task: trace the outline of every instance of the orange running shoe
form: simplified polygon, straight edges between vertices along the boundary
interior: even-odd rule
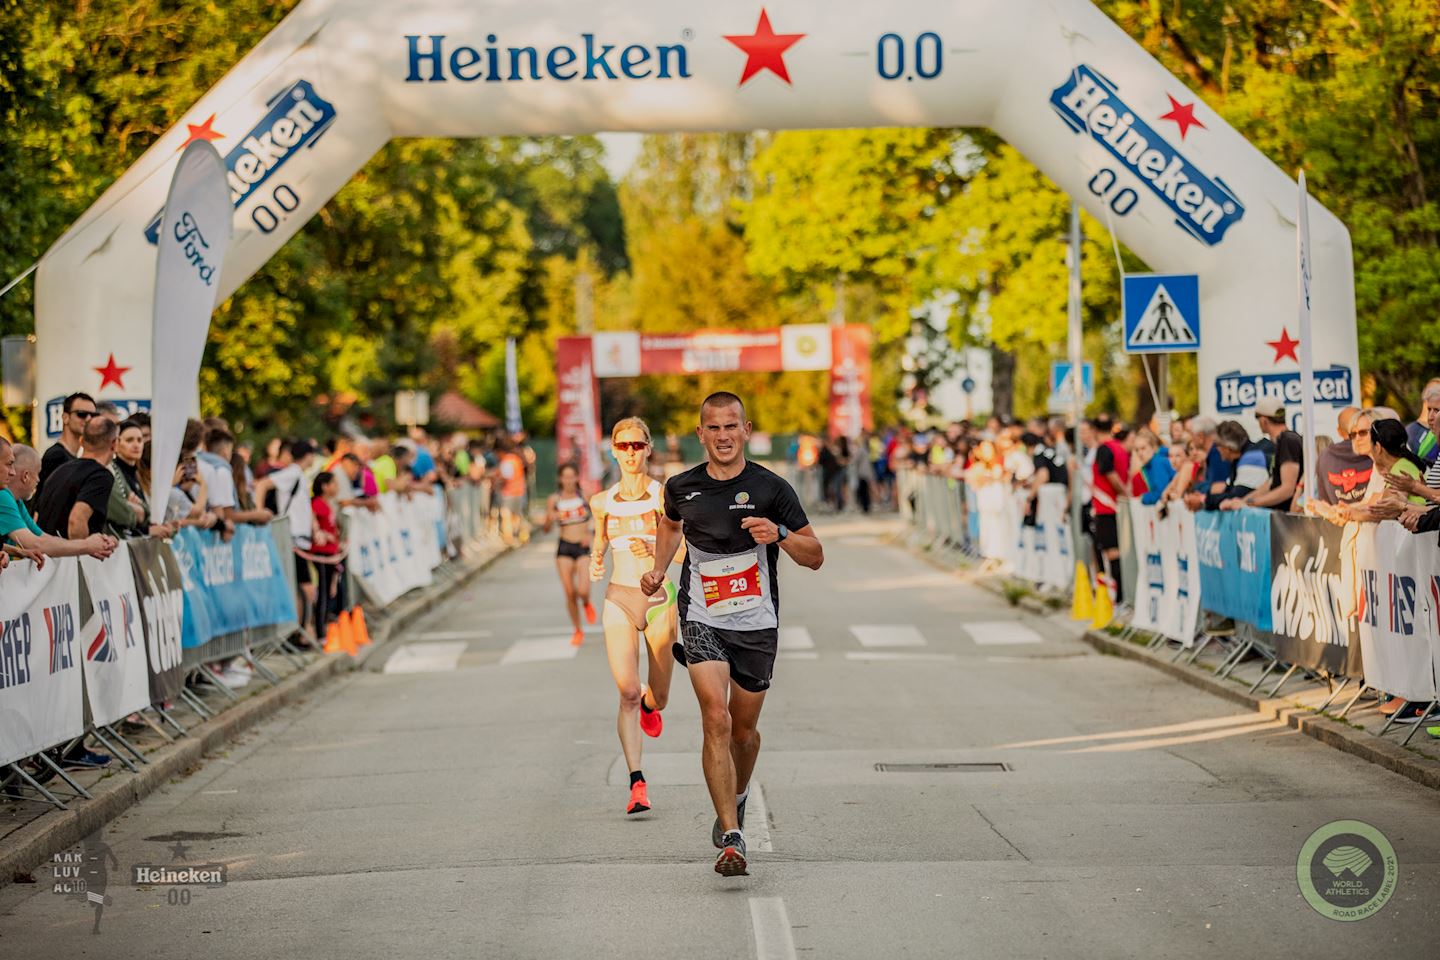
[[[571,642],[572,646],[578,647],[583,645],[584,635],[582,630],[577,629],[572,633]]]
[[[647,786],[645,780],[639,780],[632,787],[626,813],[632,815],[650,810],[648,799]]]
[[[583,609],[586,622],[593,625],[597,622],[597,614],[594,606],[587,598],[583,605]]]
[[[661,712],[657,709],[650,709],[645,704],[643,691],[640,707],[639,725],[643,733],[652,738],[659,738],[663,729],[663,723]]]

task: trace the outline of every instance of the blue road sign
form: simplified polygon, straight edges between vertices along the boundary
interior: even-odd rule
[[[1066,361],[1052,361],[1050,381],[1051,407],[1059,407],[1064,410],[1069,410],[1072,399],[1073,382],[1071,362]],[[1089,361],[1084,361],[1082,367],[1081,383],[1084,403],[1088,405],[1094,401],[1094,364]]]
[[[1124,348],[1127,353],[1164,353],[1197,351],[1200,345],[1200,329],[1198,277],[1194,275],[1137,274],[1125,276],[1123,290],[1124,316]]]

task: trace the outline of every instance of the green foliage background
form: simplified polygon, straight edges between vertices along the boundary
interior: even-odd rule
[[[987,132],[934,129],[655,136],[623,184],[611,181],[595,138],[408,140],[390,144],[216,314],[202,382],[203,405],[257,431],[306,431],[346,407],[385,420],[391,394],[401,388],[456,389],[492,411],[503,407],[503,337],[519,336],[523,407],[529,428],[544,434],[554,418],[553,340],[576,330],[576,277],[588,275],[597,329],[748,328],[824,320],[837,310],[876,329],[877,418],[894,417],[904,339],[920,304],[948,302],[950,342],[991,348],[999,379],[998,408],[1023,416],[1042,408],[1048,362],[1063,349],[1067,199],[1027,161]],[[1433,0],[1099,0],[1109,15],[1285,170],[1306,168],[1313,194],[1346,221],[1354,243],[1362,370],[1373,399],[1413,411],[1422,381],[1440,371],[1440,219],[1435,183],[1440,161],[1440,5]],[[0,0],[0,281],[21,271],[293,6],[295,0],[82,0],[66,3]],[[1117,354],[1118,273],[1106,226],[1084,218],[1086,353],[1102,367],[1100,403],[1127,416],[1148,414],[1150,401],[1138,363]],[[808,374],[724,377],[753,398],[758,423],[777,432],[823,426],[826,377]],[[687,426],[693,397],[719,377],[606,383],[606,416],[641,412],[666,429]],[[28,282],[0,301],[0,334],[34,329]],[[1172,390],[1182,410],[1196,402],[1193,362],[1172,368]],[[1127,270],[1144,266],[1123,249]]]

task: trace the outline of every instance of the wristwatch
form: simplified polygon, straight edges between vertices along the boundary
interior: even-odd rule
[[[778,526],[778,533],[776,543],[782,542],[789,534],[788,529],[782,524]]]

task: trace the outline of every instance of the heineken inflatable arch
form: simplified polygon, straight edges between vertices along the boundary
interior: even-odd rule
[[[39,434],[58,435],[60,397],[75,389],[143,408],[151,393],[150,342],[159,215],[181,147],[196,138],[210,139],[225,161],[234,209],[234,236],[220,276],[222,298],[242,284],[391,138],[899,126],[984,126],[996,130],[1160,273],[1199,274],[1200,408],[1209,414],[1240,415],[1262,395],[1278,393],[1299,408],[1295,183],[1086,0],[896,0],[770,0],[718,3],[693,0],[411,0],[305,0],[204,96],[54,244],[41,262],[37,283]],[[1339,219],[1311,201],[1313,337],[1318,430],[1330,429],[1336,409],[1355,399],[1358,375],[1351,246]]]

